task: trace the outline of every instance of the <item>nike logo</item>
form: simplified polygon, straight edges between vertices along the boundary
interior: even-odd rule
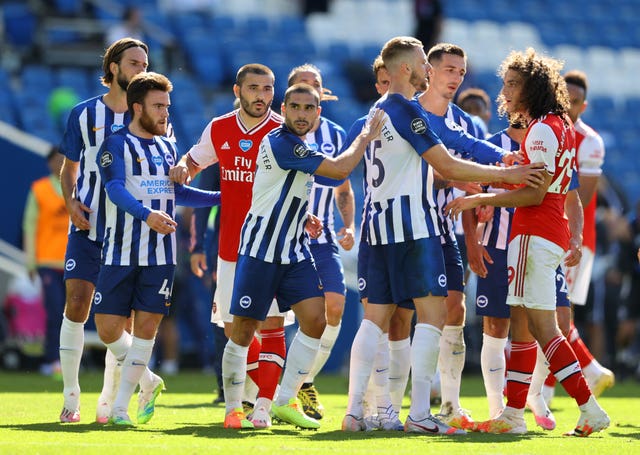
[[[236,381],[232,380],[231,383],[233,385],[239,385],[244,383],[244,381]]]
[[[500,368],[490,368],[489,370],[490,372],[494,372],[502,370],[501,366]]]
[[[137,156],[136,161],[139,163],[145,160],[145,157],[138,157]]]
[[[307,371],[298,370],[298,374],[301,375],[308,375],[309,372]]]
[[[146,366],[146,364],[141,362],[132,361],[131,364],[133,366]]]
[[[460,355],[465,353],[465,351],[453,351],[452,354],[455,355]]]
[[[388,370],[388,368],[386,368],[380,369],[376,368],[376,373],[381,373]]]
[[[94,127],[96,126],[92,127],[92,131],[95,132],[105,128],[104,126],[98,127]]]
[[[426,426],[415,422],[413,422],[412,425],[416,427],[424,430],[431,433],[438,433],[439,431],[437,426],[431,427]]]

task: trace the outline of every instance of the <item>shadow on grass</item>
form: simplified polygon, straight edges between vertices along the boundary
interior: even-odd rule
[[[373,436],[386,439],[401,439],[412,438],[436,441],[448,442],[457,441],[463,442],[486,443],[511,442],[530,439],[537,437],[535,433],[531,432],[524,435],[476,433],[471,432],[464,435],[454,436],[411,433],[406,433],[402,431],[385,431],[363,432],[356,432],[346,433],[340,430],[335,431],[312,434],[309,439],[317,441],[344,441],[345,439],[354,440],[370,440]]]

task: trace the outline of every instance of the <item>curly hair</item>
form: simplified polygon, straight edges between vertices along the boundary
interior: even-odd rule
[[[561,61],[537,54],[533,48],[529,48],[524,52],[512,51],[499,67],[498,74],[503,80],[508,70],[516,71],[523,78],[523,83],[520,100],[529,116],[533,119],[539,118],[546,114],[552,113],[565,118],[570,105],[569,97],[564,78],[560,74],[563,65]],[[498,112],[502,115],[507,114],[505,100],[502,92],[498,98]],[[511,121],[524,120],[517,117],[524,117],[519,113],[510,116]]]

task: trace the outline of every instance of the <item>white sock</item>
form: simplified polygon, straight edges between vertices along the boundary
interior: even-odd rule
[[[323,333],[320,339],[320,346],[313,365],[308,376],[307,377],[304,382],[307,383],[313,383],[316,376],[321,370],[327,361],[335,344],[341,328],[341,324],[334,326],[327,324]]]
[[[372,371],[372,375],[374,379],[375,390],[376,394],[376,406],[378,407],[387,408],[392,405],[389,390],[389,347],[388,334],[383,332],[378,341],[377,350],[374,362],[374,367]]]
[[[226,414],[234,410],[242,407],[242,400],[246,375],[246,367],[248,351],[249,347],[240,346],[229,339],[224,349],[222,360],[222,374],[226,408]]]
[[[63,391],[65,398],[65,402],[64,407],[71,410],[79,409],[79,403],[80,387],[78,378],[80,365],[84,344],[84,323],[76,323],[63,316],[60,332],[59,349],[60,362],[63,380]]]
[[[405,339],[389,342],[390,365],[389,376],[389,382],[391,401],[396,412],[400,412],[407,385],[411,367],[411,341],[409,337]]]
[[[283,374],[278,395],[275,402],[277,406],[288,404],[290,399],[297,396],[298,391],[308,375],[311,368],[315,360],[320,344],[320,339],[311,338],[299,329],[288,351],[285,368]]]
[[[349,377],[349,392],[348,403],[346,413],[358,417],[363,417],[363,404],[364,396],[371,374],[376,353],[372,346],[378,346],[378,341],[382,334],[382,330],[374,323],[367,319],[363,319],[359,328],[354,338],[351,350]]]
[[[495,418],[501,413],[505,406],[503,393],[504,389],[504,381],[506,370],[505,349],[508,338],[496,338],[483,333],[483,341],[481,351],[481,367],[489,408],[489,418]]]
[[[455,326],[445,325],[440,340],[440,349],[438,361],[438,365],[441,379],[441,394],[443,407],[449,402],[454,410],[460,409],[460,397],[461,376],[464,366],[466,351],[466,346],[464,341],[463,326]]]
[[[549,373],[548,362],[539,344],[538,344],[536,364],[533,372],[530,386],[527,397],[527,403],[530,407],[533,413],[538,416],[546,416],[548,409],[542,394],[542,389],[545,381]]]
[[[114,412],[125,410],[123,411],[127,412],[130,400],[151,357],[155,340],[154,339],[148,340],[143,339],[133,336],[131,345],[123,362],[119,388],[113,406]]]
[[[438,359],[439,343],[441,335],[441,331],[436,327],[425,323],[416,323],[411,349],[411,366],[412,374],[411,405],[409,414],[413,420],[422,420],[431,414],[430,409],[430,392],[432,379],[436,372]]]
[[[106,344],[107,348],[111,351],[118,363],[119,362],[123,362],[132,344],[133,337],[127,332],[124,330],[120,338],[112,343]]]
[[[374,380],[373,375],[371,375],[368,382],[364,397],[363,410],[363,417],[368,417],[377,414],[376,388]]]
[[[259,387],[253,380],[250,375],[246,374],[245,383],[243,390],[243,399],[251,403],[255,403],[259,392]]]
[[[116,368],[118,368],[118,363],[116,357],[110,349],[107,349],[105,355],[105,366],[103,378],[103,386],[98,401],[100,403],[106,402],[111,404],[115,398],[115,394],[119,386],[116,382]]]

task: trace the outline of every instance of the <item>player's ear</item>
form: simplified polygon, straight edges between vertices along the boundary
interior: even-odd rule
[[[239,85],[235,84],[233,86],[233,92],[236,98],[239,98],[240,96],[240,89]]]

